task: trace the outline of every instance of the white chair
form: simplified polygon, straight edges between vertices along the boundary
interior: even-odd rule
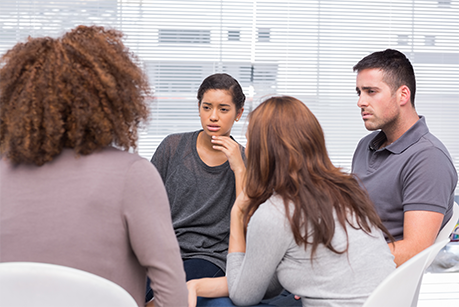
[[[429,247],[404,263],[393,272],[377,287],[369,297],[363,306],[364,307],[407,307],[411,306],[413,302],[418,300],[418,294],[417,290],[420,279],[421,280],[426,268],[427,268],[426,264],[428,260],[436,255],[449,241],[448,238]]]
[[[453,214],[450,219],[441,230],[437,236],[437,238],[435,242],[438,242],[450,237],[451,234],[455,228],[456,225],[459,219],[459,205],[455,202],[454,201],[453,208]]]
[[[16,306],[53,307],[57,306],[74,307],[138,307],[137,303],[127,291],[113,282],[99,276],[80,270],[63,266],[51,264],[28,262],[6,262],[0,264],[0,306],[16,307]]]
[[[452,231],[454,230],[457,223],[459,219],[459,206],[455,201],[453,204],[453,213],[450,219],[449,220],[441,230],[438,234],[436,239],[434,243],[437,243],[450,238]],[[438,253],[436,254],[432,254],[428,260],[427,258],[425,270],[426,269],[431,265]],[[419,281],[416,292],[415,297],[417,298],[419,295],[423,277],[422,275]],[[412,301],[411,307],[417,307],[417,299]]]

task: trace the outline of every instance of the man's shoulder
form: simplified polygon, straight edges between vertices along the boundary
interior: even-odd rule
[[[450,159],[451,159],[449,152],[443,142],[439,140],[436,136],[429,132],[430,133],[425,134],[421,139],[425,144],[423,145],[426,147],[430,147],[435,148],[441,151]]]
[[[433,160],[432,163],[437,164],[441,162],[444,163],[450,164],[454,166],[451,156],[445,145],[436,136],[429,132],[428,132],[420,136],[418,140],[414,142],[401,151],[400,154],[406,156],[411,156],[414,158]]]
[[[410,148],[415,151],[418,152],[423,150],[428,151],[434,151],[439,150],[451,159],[448,151],[444,144],[434,135],[430,132],[427,125],[426,120],[424,116],[420,116],[418,121],[401,137],[400,145],[395,150],[400,152]]]

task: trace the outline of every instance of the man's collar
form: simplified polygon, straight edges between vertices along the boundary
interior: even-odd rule
[[[429,132],[424,116],[419,116],[419,120],[399,138],[391,144],[385,148],[381,148],[381,151],[385,149],[393,153],[398,154],[402,152],[415,143],[423,136]],[[370,142],[369,146],[370,150],[375,151],[379,149],[382,144],[386,141],[386,136],[383,131],[380,131]]]

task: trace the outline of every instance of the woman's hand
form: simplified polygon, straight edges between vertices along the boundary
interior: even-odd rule
[[[228,296],[228,288],[227,281],[226,277],[217,277],[215,278],[205,278],[190,280],[187,282],[188,294],[188,307],[196,307],[197,301],[197,296],[204,297],[213,298],[220,297],[224,297]]]
[[[235,174],[241,172],[245,172],[245,166],[240,150],[239,144],[229,137],[227,136],[213,136],[211,141],[215,150],[220,150],[225,154],[227,158],[231,168]]]
[[[221,151],[225,154],[227,158],[231,168],[234,173],[235,177],[236,191],[236,197],[242,192],[243,179],[245,175],[246,168],[240,150],[239,144],[227,136],[212,136],[213,148]]]
[[[196,284],[197,280],[191,280],[187,282],[188,294],[188,307],[196,307],[197,301],[197,295]]]

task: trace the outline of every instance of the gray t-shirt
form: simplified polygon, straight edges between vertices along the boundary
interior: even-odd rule
[[[284,288],[292,293],[301,296],[303,306],[314,307],[333,307],[362,306],[366,299],[379,284],[383,280],[395,269],[394,258],[380,230],[374,228],[370,236],[363,231],[347,226],[348,242],[344,230],[336,219],[336,226],[332,244],[337,250],[344,250],[349,241],[348,253],[337,254],[320,244],[311,263],[311,245],[305,248],[296,244],[290,225],[286,217],[283,201],[281,197],[274,195],[257,209],[251,218],[248,226],[246,242],[246,253],[232,253],[227,256],[227,278],[230,297],[236,305],[252,305],[258,303],[264,297],[271,297],[277,294]]]
[[[397,241],[403,239],[403,230],[404,212],[412,210],[432,211],[444,214],[443,226],[451,218],[454,199],[454,194],[457,182],[457,173],[447,149],[435,136],[430,133],[426,124],[425,119],[422,115],[417,122],[395,142],[384,148],[379,148],[386,139],[385,133],[376,131],[363,138],[358,145],[354,154],[352,164],[352,171],[362,182],[369,194],[385,226]]]
[[[236,197],[235,188],[235,178],[234,173],[231,169],[228,161],[221,165],[214,167],[210,167],[201,160],[196,149],[197,138],[200,131],[181,133],[167,136],[158,147],[151,160],[158,170],[164,182],[169,199],[174,229],[179,243],[183,259],[198,258],[207,260],[225,270],[225,265],[229,239],[230,212]],[[244,148],[240,146],[242,156],[245,161]]]

